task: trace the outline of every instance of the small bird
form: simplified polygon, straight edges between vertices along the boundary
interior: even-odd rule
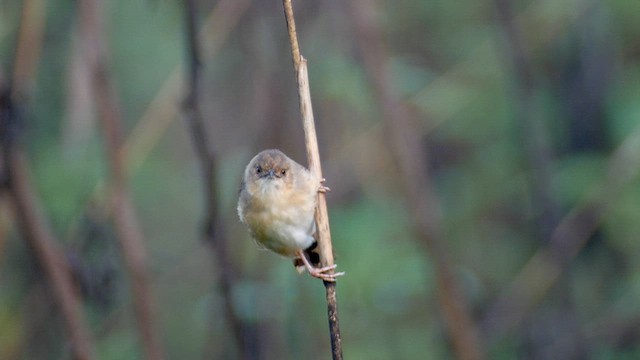
[[[325,192],[330,189],[323,185],[324,179],[320,179],[276,148],[259,152],[249,163],[244,172],[237,209],[241,221],[246,224],[252,237],[262,246],[280,255],[294,258],[294,264],[303,265],[312,276],[331,282],[344,273],[326,273],[334,269],[336,265],[318,268],[313,266],[311,260],[306,257],[316,245],[313,235],[316,228],[314,217],[318,192]]]

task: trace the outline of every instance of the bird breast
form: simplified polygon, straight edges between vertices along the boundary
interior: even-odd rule
[[[243,221],[248,225],[253,236],[260,244],[277,253],[287,256],[293,256],[297,250],[310,246],[313,241],[312,234],[314,230],[314,214],[317,196],[315,191],[308,191],[306,187],[298,188],[293,184],[287,184],[281,181],[267,180],[256,182],[247,188],[250,198],[245,203]]]

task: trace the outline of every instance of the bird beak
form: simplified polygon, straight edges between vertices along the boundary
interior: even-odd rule
[[[268,176],[269,178],[273,178],[275,176],[275,172],[272,168],[270,171],[269,169]]]

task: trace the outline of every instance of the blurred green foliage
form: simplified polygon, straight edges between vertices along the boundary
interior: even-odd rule
[[[517,77],[492,1],[405,0],[373,3],[388,53],[388,89],[409,108],[431,156],[429,167],[440,203],[442,233],[453,270],[478,326],[485,326],[487,312],[545,241],[537,236],[535,220],[539,214],[532,191],[536,171],[527,160]],[[312,91],[325,174],[333,191],[327,196],[338,269],[348,273],[337,286],[346,359],[446,359],[454,357],[439,304],[433,260],[415,231],[381,123],[381,109],[358,47],[359,39],[344,2],[295,2],[302,52],[309,59]],[[329,356],[324,295],[320,282],[296,274],[289,261],[258,249],[237,219],[235,204],[242,169],[254,152],[276,146],[303,163],[303,136],[298,119],[297,98],[280,2],[252,2],[213,59],[204,60],[202,106],[219,161],[216,187],[229,232],[227,240],[238,280],[231,292],[238,317],[255,328],[259,359],[325,359]],[[640,2],[634,1],[513,1],[514,14],[530,57],[534,84],[528,104],[543,125],[551,150],[550,194],[563,216],[590,196],[605,191],[611,172],[611,160],[619,146],[629,139],[636,154],[640,109]],[[109,216],[105,214],[108,175],[104,146],[93,103],[73,102],[80,86],[71,76],[80,59],[76,1],[46,2],[46,23],[35,80],[24,95],[21,140],[28,150],[32,176],[47,217],[68,256],[82,263],[85,308],[100,359],[141,359],[127,277]],[[148,155],[140,153],[142,164],[129,172],[131,191],[147,245],[163,343],[169,359],[227,358],[236,356],[219,288],[216,259],[201,235],[204,219],[201,175],[188,130],[180,116],[171,116],[170,124],[159,130]],[[640,287],[640,181],[634,176],[614,190],[599,227],[556,283],[513,330],[497,338],[479,328],[488,359],[634,359],[640,357],[639,307]],[[103,18],[108,37],[109,68],[122,108],[127,142],[141,141],[134,130],[174,71],[185,71],[184,4],[171,0],[141,1],[104,1]],[[18,232],[4,196],[0,240],[0,359],[70,359],[60,316],[38,265]],[[12,78],[23,1],[0,1],[0,69],[6,81]],[[203,22],[218,2],[199,1],[199,19]],[[202,43],[213,42],[218,34],[202,34]],[[181,109],[183,98],[169,99]]]

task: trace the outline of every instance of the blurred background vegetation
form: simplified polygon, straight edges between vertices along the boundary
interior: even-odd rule
[[[640,2],[625,0],[490,0],[294,1],[301,51],[309,61],[311,90],[325,178],[333,240],[339,270],[347,272],[337,286],[345,358],[356,359],[640,359],[640,179]],[[278,148],[305,164],[304,141],[281,1],[220,0],[192,2],[201,49],[199,102],[215,170],[204,187],[203,164],[194,151],[192,131],[185,116],[190,48],[187,41],[187,3],[174,0],[59,0],[1,0],[0,5],[0,86],[2,90],[2,195],[0,199],[0,359],[66,359],[79,356],[69,333],[84,334],[85,354],[100,359],[233,359],[326,359],[330,357],[323,288],[319,281],[295,273],[290,262],[257,248],[237,218],[235,206],[242,170],[252,155],[265,148]],[[78,290],[75,314],[83,326],[73,328],[60,306],[65,282]],[[29,203],[42,211],[39,222],[28,210]],[[208,203],[205,188],[214,189],[215,207]],[[52,281],[56,268],[64,275]]]

